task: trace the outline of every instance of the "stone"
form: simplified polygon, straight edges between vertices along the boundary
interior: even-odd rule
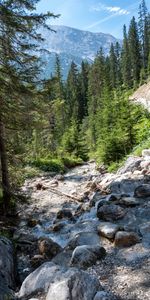
[[[75,235],[69,242],[67,246],[67,248],[71,249],[75,249],[77,246],[88,245],[100,245],[100,238],[97,233],[93,232],[88,232],[84,231],[86,232],[81,232]]]
[[[99,281],[96,277],[91,275],[86,272],[79,270],[75,269],[71,269],[59,277],[51,284],[47,295],[46,300],[93,300],[94,297],[98,289],[99,291],[101,287]]]
[[[15,280],[14,275],[15,277],[14,262],[14,251],[12,242],[8,239],[6,237],[0,236],[0,300],[9,299],[13,299],[13,290],[15,287]]]
[[[73,217],[72,212],[70,209],[64,209],[66,208],[62,209],[59,211],[58,211],[57,215],[57,219],[61,219],[66,218],[71,219]]]
[[[67,224],[64,222],[58,222],[52,226],[52,231],[57,232],[61,230],[63,228],[65,228],[63,227]]]
[[[41,255],[34,255],[30,260],[31,265],[34,269],[39,267],[39,266],[45,262],[45,258]]]
[[[83,245],[75,248],[72,254],[71,260],[70,263],[71,266],[76,266],[82,268],[86,268],[91,266],[95,264],[97,260],[100,260],[105,257],[106,253],[106,250],[102,247],[98,245],[94,246],[88,245]]]
[[[124,217],[126,212],[125,209],[124,209],[118,205],[112,204],[108,204],[110,205],[103,205],[103,206],[98,208],[97,211],[97,216],[100,220],[109,221],[113,221],[121,219]]]
[[[134,194],[134,196],[140,198],[150,197],[150,185],[148,184],[143,184],[139,186],[135,189]]]
[[[101,224],[97,227],[98,233],[102,236],[112,240],[113,239],[114,239],[116,232],[119,231],[120,227],[121,226],[111,223],[103,223]]]
[[[93,193],[90,197],[90,201],[89,206],[91,207],[95,206],[96,202],[99,202],[97,201],[101,200],[102,196],[103,197],[101,193],[102,192],[97,191]]]
[[[149,160],[145,160],[141,162],[140,167],[141,165],[141,169],[146,169],[146,170],[150,168],[150,158],[149,156]]]
[[[112,298],[110,294],[111,293],[109,293],[105,291],[100,291],[98,292],[97,292],[93,300],[112,300]]]
[[[43,264],[38,268],[27,276],[25,280],[23,282],[19,292],[16,296],[20,299],[24,298],[23,299],[30,296],[35,295],[39,292],[43,293],[47,293],[49,288],[50,282],[53,281],[57,272],[60,271],[60,267],[51,262],[47,262]]]
[[[146,156],[150,157],[150,149],[144,149],[142,152],[142,156],[144,157],[148,157]]]
[[[128,247],[140,242],[139,236],[134,232],[128,232],[122,231],[118,231],[115,236],[115,242],[114,240],[115,246],[120,247]]]
[[[136,198],[132,197],[122,197],[119,202],[119,204],[121,204],[127,207],[134,207],[140,204],[138,200]]]
[[[19,292],[16,295],[17,299],[29,299],[33,297],[37,298],[36,297],[42,294],[47,294],[46,300],[82,300],[92,300],[94,297],[97,291],[101,289],[99,281],[96,277],[91,275],[86,272],[73,268],[66,269],[59,266],[51,262],[47,262],[42,265],[28,276],[23,282]]]
[[[119,175],[126,174],[124,173],[130,172],[134,172],[136,170],[140,169],[140,164],[142,160],[141,158],[137,157],[130,156],[126,161],[124,166],[119,169],[117,173]]]
[[[29,219],[27,222],[27,226],[31,227],[31,228],[36,226],[38,224],[38,220],[34,219]]]
[[[52,259],[50,258],[52,258],[60,252],[62,251],[62,249],[60,245],[59,245],[51,239],[49,238],[44,237],[42,238],[38,241],[38,243],[39,253],[45,257],[48,258]]]

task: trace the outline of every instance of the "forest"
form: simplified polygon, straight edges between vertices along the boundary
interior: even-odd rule
[[[18,189],[26,179],[36,175],[41,171],[62,173],[69,168],[94,158],[99,163],[104,163],[110,172],[116,169],[129,153],[139,153],[145,147],[150,147],[150,114],[140,106],[134,104],[128,98],[139,86],[147,82],[150,78],[150,15],[144,0],[140,3],[138,18],[133,17],[130,22],[129,28],[123,27],[123,42],[111,45],[109,56],[105,56],[100,48],[94,61],[91,65],[84,60],[79,70],[73,61],[66,81],[63,81],[60,59],[56,54],[55,73],[49,79],[41,80],[40,74],[43,62],[40,62],[38,52],[45,51],[39,47],[43,37],[39,34],[39,28],[43,27],[51,30],[47,21],[60,17],[50,12],[38,15],[35,11],[36,4],[40,1],[24,0],[0,0],[0,6],[0,141],[0,157],[1,161],[0,178],[0,196],[1,210],[7,212],[9,207],[13,205]]]

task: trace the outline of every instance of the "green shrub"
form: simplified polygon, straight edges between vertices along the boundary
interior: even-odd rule
[[[38,158],[38,159],[30,161],[29,163],[30,165],[35,167],[45,172],[64,172],[64,166],[62,162],[58,159],[52,159],[42,158]]]

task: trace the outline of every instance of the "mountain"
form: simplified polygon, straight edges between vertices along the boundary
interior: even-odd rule
[[[90,64],[94,59],[96,54],[102,46],[105,56],[109,53],[111,43],[116,43],[118,40],[110,34],[98,33],[94,33],[64,26],[50,26],[55,32],[49,31],[44,29],[42,33],[45,40],[43,47],[51,53],[44,53],[42,56],[43,61],[47,63],[43,67],[43,71],[44,77],[48,77],[54,72],[55,58],[56,53],[59,54],[64,78],[66,78],[70,64],[73,61],[80,67],[82,60],[87,60]]]

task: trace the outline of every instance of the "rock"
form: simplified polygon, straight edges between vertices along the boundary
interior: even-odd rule
[[[122,231],[118,231],[115,236],[115,246],[122,247],[128,247],[140,242],[139,236],[134,232],[128,232]]]
[[[100,224],[97,228],[98,232],[100,235],[109,239],[114,239],[116,232],[119,231],[120,227],[121,226],[111,223],[104,223]]]
[[[99,291],[101,287],[99,281],[96,277],[89,274],[83,271],[80,271],[76,269],[71,269],[62,275],[61,273],[60,275],[55,282],[51,284],[47,295],[46,300],[93,300],[94,297],[98,289]]]
[[[106,250],[102,247],[98,245],[94,246],[88,245],[84,245],[76,247],[72,254],[72,255],[70,263],[71,266],[76,266],[82,268],[82,267],[85,268],[89,267],[96,263],[97,260],[101,260],[106,254]]]
[[[144,157],[148,157],[146,156],[150,157],[150,149],[144,149],[142,152],[142,156]]]
[[[114,221],[120,219],[121,219],[125,216],[126,210],[121,207],[117,205],[113,204],[106,205],[106,204],[102,206],[97,209],[97,216],[100,220],[109,221]]]
[[[68,249],[64,249],[64,250],[55,256],[52,260],[52,262],[56,264],[61,266],[62,267],[70,267],[70,262],[72,255],[72,250]]]
[[[91,207],[95,206],[96,202],[97,202],[102,199],[103,196],[102,196],[101,192],[97,191],[93,193],[90,197],[90,201],[89,206]]]
[[[57,232],[61,230],[63,228],[65,228],[63,227],[67,224],[64,222],[58,222],[52,226],[52,231]]]
[[[45,294],[48,292],[46,300],[82,300],[80,299],[92,300],[94,297],[97,291],[101,289],[99,281],[95,276],[92,276],[85,272],[74,268],[66,269],[59,266],[51,262],[47,262],[42,265],[28,276],[24,281],[20,289],[19,293],[17,293],[17,299],[28,299],[33,296],[37,297],[40,293]]]
[[[98,292],[97,292],[93,300],[112,300],[112,298],[110,294],[111,293],[109,293],[105,291],[100,291]]]
[[[62,209],[59,211],[58,211],[57,215],[57,219],[61,219],[66,218],[71,219],[73,217],[72,212],[70,209],[64,209],[66,208]]]
[[[38,220],[34,219],[29,219],[27,223],[27,226],[31,227],[31,228],[36,226],[38,224]]]
[[[4,237],[0,236],[0,300],[9,299],[13,299],[13,291],[12,291],[15,287],[15,281],[14,258],[14,250],[11,241]]]
[[[140,204],[138,200],[136,198],[132,197],[122,197],[119,202],[119,204],[121,204],[127,207],[134,207]]]
[[[60,245],[59,245],[51,239],[49,238],[44,238],[46,237],[42,238],[38,241],[38,243],[39,253],[45,257],[48,258],[52,259],[50,258],[52,258],[60,252],[62,251],[62,249]]]
[[[35,295],[39,292],[43,292],[44,293],[48,292],[48,287],[49,289],[50,282],[54,280],[56,274],[60,269],[60,267],[51,262],[47,262],[43,264],[33,272],[29,274],[23,282],[19,292],[17,295],[17,297],[23,299],[30,296]]]
[[[65,177],[63,176],[65,175],[59,174],[55,176],[55,180],[62,181],[64,181]]]
[[[45,262],[45,258],[41,255],[34,255],[30,260],[31,266],[34,268],[38,268],[39,266]]]
[[[118,170],[117,174],[120,175],[124,174],[128,172],[134,172],[136,170],[140,169],[140,164],[142,160],[142,159],[138,157],[134,157],[132,156],[130,157],[126,160],[125,165]]]
[[[141,162],[140,167],[141,165],[141,169],[146,169],[146,170],[150,168],[150,158],[149,156],[149,160],[145,160]]]
[[[67,248],[71,249],[75,249],[77,246],[88,245],[99,245],[100,243],[100,239],[97,233],[93,232],[81,232],[77,234],[69,241],[69,242],[67,246]]]
[[[150,197],[150,185],[148,184],[143,184],[139,186],[135,189],[134,194],[134,196],[140,198],[146,197]]]

